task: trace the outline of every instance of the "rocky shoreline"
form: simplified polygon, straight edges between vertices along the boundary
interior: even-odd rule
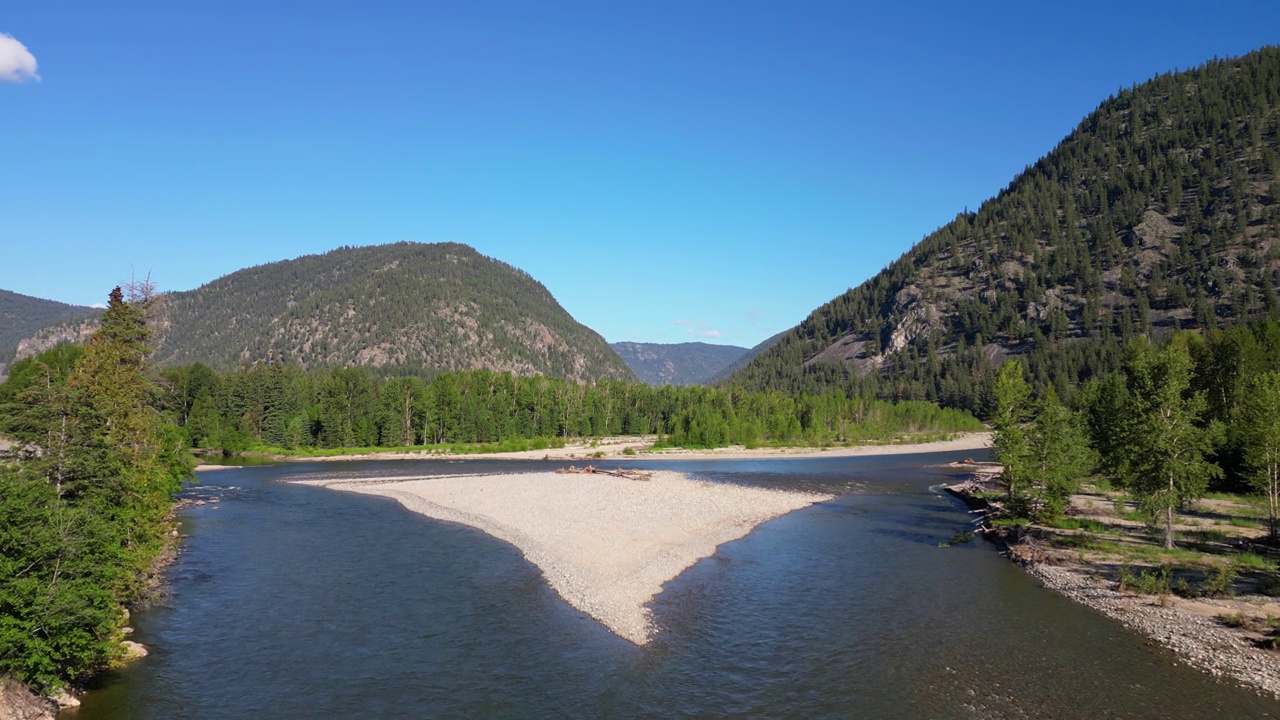
[[[1280,699],[1280,652],[1263,649],[1250,633],[1226,626],[1212,617],[1182,609],[1178,598],[1124,593],[1117,582],[1106,577],[1100,568],[1091,568],[1087,562],[1052,564],[1038,559],[1035,552],[1020,552],[1026,547],[1009,542],[1013,539],[992,526],[986,519],[992,508],[987,500],[975,493],[987,489],[993,475],[990,463],[973,463],[967,467],[973,474],[972,480],[942,488],[964,502],[970,509],[983,515],[981,534],[1011,560],[1052,590],[1122,623],[1172,651],[1185,663],[1225,681],[1237,683],[1262,695]],[[1232,610],[1225,601],[1199,600],[1201,604],[1220,606],[1224,615]]]
[[[1123,594],[1113,587],[1114,583],[1076,569],[1027,561],[1017,562],[1047,587],[1119,621],[1127,627],[1137,630],[1175,653],[1187,664],[1220,678],[1232,680],[1260,693],[1280,699],[1280,653],[1254,647],[1246,636],[1203,616],[1186,612],[1173,605],[1162,605],[1158,597]]]

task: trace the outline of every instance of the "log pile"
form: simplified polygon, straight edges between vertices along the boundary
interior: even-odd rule
[[[633,480],[642,481],[648,481],[652,477],[652,473],[636,470],[624,470],[620,468],[609,470],[588,465],[582,468],[570,465],[568,468],[560,468],[556,470],[556,474],[601,474]]]

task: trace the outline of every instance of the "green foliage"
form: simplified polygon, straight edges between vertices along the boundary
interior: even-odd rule
[[[792,397],[777,393],[758,393],[701,387],[658,387],[608,380],[589,386],[541,376],[523,377],[484,370],[442,373],[427,382],[415,377],[383,379],[363,368],[306,371],[295,365],[273,364],[245,367],[221,377],[214,373],[198,383],[190,379],[205,372],[198,366],[165,370],[170,389],[162,398],[163,406],[195,446],[233,453],[264,446],[309,454],[325,448],[431,446],[455,443],[496,443],[540,437],[593,437],[662,434],[661,446],[712,447],[734,444],[843,444],[983,430],[983,425],[968,413],[921,402],[892,403],[837,394]]]
[[[1069,530],[1084,530],[1088,532],[1099,533],[1103,533],[1107,531],[1107,527],[1098,521],[1088,519],[1059,517],[1049,521],[1049,525],[1055,528]]]
[[[1185,349],[1176,345],[1158,349],[1142,341],[1130,346],[1124,370],[1128,401],[1123,410],[1123,444],[1114,448],[1119,455],[1108,462],[1117,469],[1127,488],[1136,496],[1143,511],[1163,524],[1165,548],[1173,549],[1175,510],[1201,496],[1209,480],[1222,472],[1206,458],[1217,439],[1214,431],[1200,426],[1205,407],[1204,394],[1191,390],[1191,361]]]
[[[1024,379],[1022,362],[1015,360],[1003,364],[996,376],[994,386],[994,408],[991,413],[994,430],[993,445],[993,457],[1004,466],[1000,477],[1005,487],[1007,500],[1011,503],[1024,503],[1030,486],[1032,468],[1030,438],[1026,424],[1031,416],[1032,409],[1030,405],[1031,389]]]
[[[1201,584],[1199,590],[1201,597],[1218,597],[1233,595],[1232,586],[1238,574],[1236,566],[1230,563],[1225,563],[1217,566],[1205,579]]]
[[[122,585],[119,539],[114,527],[97,512],[61,501],[55,488],[40,477],[22,477],[14,468],[0,466],[0,675],[12,675],[44,691],[58,687],[81,670],[107,665],[118,649],[119,603],[111,588]]]
[[[991,413],[994,429],[993,454],[1003,467],[1001,475],[1009,512],[1016,515],[1036,513],[1041,520],[1051,522],[1062,516],[1068,499],[1078,488],[1080,478],[1088,474],[1095,461],[1076,416],[1060,403],[1052,388],[1048,389],[1037,404],[1031,401],[1031,388],[1024,378],[1022,362],[1013,359],[1003,365],[996,374],[993,390],[994,406]]]
[[[1257,374],[1248,384],[1248,391],[1239,402],[1239,435],[1251,483],[1267,500],[1270,536],[1273,542],[1280,541],[1280,372],[1271,371]]]
[[[1121,592],[1130,592],[1149,595],[1168,595],[1172,589],[1171,581],[1172,573],[1172,567],[1168,565],[1162,565],[1158,570],[1144,570],[1135,575],[1128,565],[1122,565],[1119,571],[1119,588]]]
[[[157,391],[148,378],[145,312],[147,298],[127,303],[118,287],[111,295],[99,329],[82,352],[56,348],[36,358],[0,392],[11,401],[5,406],[6,427],[20,447],[17,464],[0,467],[0,671],[49,692],[82,673],[105,667],[118,654],[123,606],[143,596],[146,575],[163,545],[171,497],[189,472],[180,450],[179,431],[163,419],[151,404]]]
[[[1069,497],[1079,489],[1080,479],[1089,473],[1095,462],[1093,453],[1074,414],[1060,403],[1054,390],[1050,387],[1041,399],[1028,438],[1030,467],[1040,492],[1041,519],[1053,520],[1062,516]]]
[[[1231,628],[1237,628],[1241,627],[1245,624],[1246,618],[1242,613],[1237,612],[1235,613],[1230,613],[1219,616],[1220,622],[1225,626]]]

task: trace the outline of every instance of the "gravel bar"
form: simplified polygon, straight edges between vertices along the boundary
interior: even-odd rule
[[[437,519],[469,525],[514,545],[541,570],[551,587],[572,606],[593,617],[617,635],[638,645],[644,645],[655,632],[648,604],[662,586],[701,559],[713,555],[719,545],[742,538],[761,523],[833,496],[697,481],[677,472],[659,471],[645,482],[607,476],[532,473],[404,479],[378,478],[313,483],[330,488],[394,498],[410,510]]]

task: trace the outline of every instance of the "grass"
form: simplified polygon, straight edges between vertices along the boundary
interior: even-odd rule
[[[998,518],[991,520],[990,524],[994,527],[1027,527],[1031,525],[1031,520],[1023,517],[1016,517],[1014,518]]]
[[[1102,523],[1092,519],[1074,518],[1061,518],[1050,523],[1050,526],[1058,529],[1069,530],[1083,530],[1095,533],[1104,533],[1108,531],[1108,527]]]
[[[1232,517],[1228,522],[1229,525],[1236,527],[1250,529],[1259,529],[1262,527],[1262,523],[1254,520],[1250,520],[1236,517]]]
[[[1242,627],[1245,623],[1245,616],[1240,612],[1221,615],[1219,617],[1220,622],[1227,627],[1234,628]]]
[[[1216,529],[1203,529],[1199,530],[1185,531],[1183,534],[1201,542],[1224,542],[1227,538],[1227,534],[1225,531]]]
[[[1236,565],[1243,570],[1262,571],[1273,571],[1277,569],[1276,562],[1250,552],[1245,552],[1238,555],[1234,558]]]

